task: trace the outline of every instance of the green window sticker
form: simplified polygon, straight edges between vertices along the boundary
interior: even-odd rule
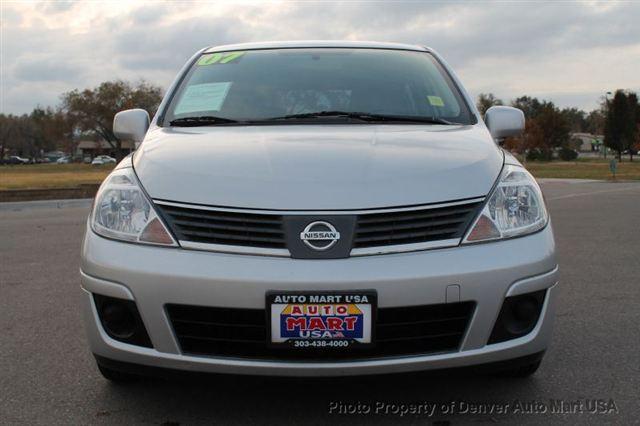
[[[428,98],[429,101],[432,106],[443,107],[444,107],[444,103],[441,97],[429,95]]]
[[[219,111],[228,93],[230,87],[232,82],[219,82],[217,83],[205,83],[188,86],[182,95],[179,102],[176,107],[174,113],[181,114],[194,112]]]
[[[200,59],[198,60],[197,65],[202,66],[211,65],[216,63],[222,58],[222,54],[220,53],[216,53],[212,54],[202,55]]]
[[[246,53],[243,51],[239,51],[237,52],[222,52],[207,54],[201,56],[197,63],[198,66],[205,66],[217,64],[225,64],[230,63],[236,60]]]
[[[245,54],[245,52],[227,52],[229,53],[225,53],[223,57],[220,61],[221,64],[225,64],[234,61]]]

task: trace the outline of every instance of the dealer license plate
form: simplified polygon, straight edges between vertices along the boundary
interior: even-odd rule
[[[269,343],[276,347],[311,348],[347,348],[372,346],[374,342],[373,329],[376,304],[376,293],[372,291],[348,292],[284,292],[272,291],[267,294],[267,310],[270,327]]]

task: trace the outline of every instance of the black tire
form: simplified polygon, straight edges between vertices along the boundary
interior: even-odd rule
[[[119,371],[115,370],[102,366],[98,363],[98,368],[100,372],[103,377],[111,382],[118,384],[132,383],[133,382],[138,381],[141,377],[132,374]]]
[[[511,378],[526,378],[531,376],[537,371],[541,364],[541,360],[537,361],[529,364],[521,365],[509,368],[509,367],[502,368],[496,371],[495,374],[500,377]]]

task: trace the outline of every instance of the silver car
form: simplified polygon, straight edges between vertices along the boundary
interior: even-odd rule
[[[81,276],[88,340],[101,373],[110,380],[129,380],[137,375],[170,371],[296,376],[332,376],[404,372],[486,364],[506,375],[522,377],[535,373],[550,340],[559,277],[553,233],[539,185],[514,157],[500,148],[499,140],[521,133],[525,122],[522,111],[504,106],[490,108],[483,119],[453,72],[435,51],[419,46],[364,42],[283,42],[221,46],[200,50],[188,61],[168,91],[153,120],[141,109],[119,112],[113,121],[116,135],[136,141],[137,151],[120,163],[99,188],[88,222],[82,249]]]

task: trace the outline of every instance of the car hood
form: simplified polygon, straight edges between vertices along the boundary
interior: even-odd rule
[[[285,210],[329,210],[362,209],[435,203],[482,196],[489,192],[502,167],[503,155],[483,126],[363,125],[318,125],[228,126],[188,128],[157,128],[150,131],[134,158],[134,168],[143,186],[152,198],[179,202],[243,208]]]

